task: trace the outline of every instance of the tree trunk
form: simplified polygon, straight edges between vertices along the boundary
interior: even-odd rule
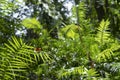
[[[75,1],[76,13],[77,25],[79,25],[79,9],[78,4],[79,6],[79,0],[75,0],[74,3]]]
[[[100,4],[100,0],[95,0],[94,6],[97,13],[98,19],[100,22],[105,16],[105,11],[103,7],[104,6]]]
[[[105,0],[105,2],[106,14],[108,14],[109,8],[108,7],[109,5],[108,0]]]

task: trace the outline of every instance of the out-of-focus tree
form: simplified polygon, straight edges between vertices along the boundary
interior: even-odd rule
[[[58,34],[57,36],[57,30],[60,26],[62,23],[67,24],[69,23],[69,19],[67,15],[68,14],[68,10],[67,9],[64,5],[64,3],[67,1],[57,0],[52,0],[54,1],[48,0],[40,0],[42,1],[36,0],[24,0],[25,4],[26,7],[27,5],[28,9],[25,10],[28,11],[29,11],[30,14],[29,17],[34,17],[38,19],[43,26],[43,28],[47,29],[47,31],[51,34],[49,35],[53,38],[57,38]],[[29,10],[32,10],[31,13]],[[29,13],[25,13],[27,14]]]
[[[13,17],[14,15],[13,14],[16,9],[17,9],[18,5],[14,3],[18,2],[16,0],[12,1],[6,0],[1,0],[0,3],[1,3],[0,6],[0,44],[4,43],[5,42],[13,35],[15,35],[16,30],[19,25],[19,20],[18,19]]]
[[[111,23],[110,24],[110,31],[113,35],[115,37],[119,38],[120,31],[119,27],[120,25],[119,20],[120,22],[120,16],[119,18],[120,14],[120,10],[119,12],[120,8],[120,1],[117,0],[74,0],[77,6],[78,3],[79,1],[79,4],[83,3],[85,4],[81,10],[80,6],[78,7],[80,8],[76,7],[76,10],[72,9],[74,10],[73,16],[75,12],[76,14],[77,23],[79,20],[79,25],[80,23],[81,25],[80,20],[82,21],[84,20],[80,19],[82,14],[80,14],[81,12],[85,10],[84,16],[85,15],[84,19],[87,18],[85,19],[89,19],[92,24],[94,24],[94,26],[98,25],[99,22],[104,19],[109,19]],[[78,16],[78,11],[79,9],[79,14]],[[77,1],[77,4],[76,2]]]

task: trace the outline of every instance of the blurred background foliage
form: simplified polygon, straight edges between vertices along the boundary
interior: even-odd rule
[[[120,52],[119,54],[120,48],[120,1],[118,0],[1,0],[0,3],[0,58],[0,79],[5,80],[36,80],[79,80],[120,80]]]

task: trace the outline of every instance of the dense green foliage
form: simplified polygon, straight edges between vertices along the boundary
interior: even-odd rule
[[[0,61],[1,59],[0,63],[1,63],[0,67],[0,71],[1,71],[0,77],[2,80],[17,79],[17,78],[20,79],[27,79],[27,77],[31,74],[32,74],[36,67],[36,70],[40,65],[39,66],[40,62],[42,64],[44,62],[50,62],[47,60],[51,60],[47,53],[46,52],[42,52],[42,50],[39,54],[39,52],[35,52],[33,47],[32,46],[28,46],[27,44],[22,41],[22,39],[19,40],[14,37],[12,37],[12,40],[14,41],[9,41],[8,40],[9,44],[5,44],[5,47],[3,48],[1,48]]]
[[[120,31],[120,2],[117,0],[102,0],[104,1],[98,0],[24,0],[20,2],[19,0],[2,0],[0,6],[0,79],[3,80],[119,80],[120,78],[120,35],[119,37]],[[72,6],[71,11],[67,10],[65,5],[71,2]]]

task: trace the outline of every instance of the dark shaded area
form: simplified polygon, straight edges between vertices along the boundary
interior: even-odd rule
[[[100,21],[105,18],[105,11],[103,6],[105,6],[99,1],[101,0],[95,0],[95,2],[94,6],[96,10],[98,18],[99,22]]]

